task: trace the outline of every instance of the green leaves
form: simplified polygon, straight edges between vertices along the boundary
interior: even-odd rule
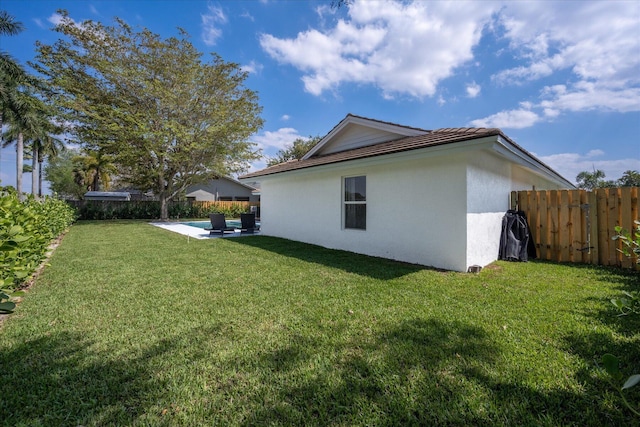
[[[73,209],[63,201],[49,198],[40,201],[30,198],[21,202],[14,191],[0,187],[0,283],[2,287],[11,290],[19,286],[22,281],[33,273],[43,260],[49,243],[69,226],[76,219]],[[14,303],[3,297],[6,301],[0,307],[1,311],[11,311],[15,307]]]
[[[226,62],[215,53],[210,61],[202,61],[202,55],[190,42],[185,32],[178,37],[164,39],[146,29],[136,31],[121,20],[116,19],[116,26],[106,26],[89,20],[77,25],[64,11],[60,11],[62,19],[55,29],[69,39],[50,45],[39,44],[37,62],[33,67],[44,76],[55,94],[52,98],[63,120],[75,123],[71,131],[77,140],[114,157],[120,177],[140,189],[151,190],[161,198],[161,218],[167,218],[166,202],[192,184],[205,181],[213,176],[246,170],[249,163],[259,157],[257,146],[248,140],[263,124],[257,94],[243,85],[248,75],[238,64]]]
[[[619,383],[624,376],[620,368],[620,362],[618,358],[611,354],[604,354],[601,359],[604,369],[614,382]],[[634,374],[627,379],[621,387],[613,384],[618,390],[622,399],[627,407],[637,416],[640,416],[640,413],[628,402],[623,393],[623,391],[633,387],[640,383],[640,374]]]
[[[8,294],[3,291],[0,291],[0,314],[5,314],[13,312],[16,306],[14,302],[9,301],[10,297]]]
[[[611,303],[622,313],[619,315],[627,315],[633,313],[640,314],[640,292],[633,292],[622,291],[625,296],[611,299]]]

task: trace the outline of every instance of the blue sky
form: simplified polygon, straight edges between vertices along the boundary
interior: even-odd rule
[[[0,6],[25,25],[27,30],[16,36],[2,38],[0,48],[24,64],[35,56],[35,40],[51,45],[59,36],[51,29],[58,18],[57,9],[66,9],[74,21],[95,20],[111,25],[115,16],[138,28],[145,27],[164,37],[178,36],[177,26],[189,32],[193,44],[203,53],[215,52],[249,72],[246,86],[258,92],[265,125],[252,139],[268,157],[297,138],[327,134],[347,113],[427,129],[450,127],[499,127],[515,141],[572,181],[581,170],[603,169],[608,179],[618,179],[625,170],[640,170],[640,1],[441,2],[407,1],[353,1],[347,7],[331,8],[331,1],[237,1],[163,0],[93,1],[3,0]],[[1,185],[15,185],[15,149],[2,149],[0,176]],[[264,161],[254,163],[251,170],[262,169]],[[29,189],[30,175],[26,175],[25,190]]]

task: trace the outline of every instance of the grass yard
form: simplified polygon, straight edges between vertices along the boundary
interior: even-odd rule
[[[594,266],[499,262],[477,275],[438,271],[264,236],[196,241],[137,221],[81,222],[71,228],[44,271],[16,311],[0,327],[0,424],[9,426],[288,425],[378,426],[383,425],[494,425],[591,426],[639,424],[594,364],[604,353],[611,352],[623,359],[625,375],[640,372],[640,318],[619,318],[608,300],[625,290],[640,289],[638,274]],[[638,386],[626,395],[635,405],[640,402]]]

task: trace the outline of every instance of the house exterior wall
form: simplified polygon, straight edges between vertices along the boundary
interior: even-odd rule
[[[377,161],[355,161],[307,171],[298,171],[262,180],[261,231],[265,234],[354,252],[454,270],[465,270],[467,261],[465,256],[466,236],[466,167],[464,154],[455,154],[406,159],[392,163]],[[367,176],[367,230],[343,229],[342,181],[345,176]]]
[[[259,200],[258,196],[252,195],[252,191],[251,189],[231,180],[225,179],[216,179],[205,183],[192,186],[187,189],[186,197],[194,197],[196,201],[217,201],[221,197],[231,197],[233,201],[238,197],[248,197],[250,201],[257,201]]]
[[[502,223],[502,218],[509,207],[509,195],[511,188],[511,164],[486,151],[472,151],[467,156],[467,204],[466,227],[466,270],[469,266],[476,265],[484,266],[496,260],[498,255]]]
[[[468,154],[467,162],[467,199],[466,240],[467,268],[472,265],[484,266],[496,260],[498,256],[503,216],[509,208],[510,191],[537,189],[556,189],[560,188],[557,184],[534,173],[519,165],[505,161],[497,156],[486,151],[475,151]]]

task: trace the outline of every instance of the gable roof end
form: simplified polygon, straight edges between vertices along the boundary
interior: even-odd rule
[[[350,113],[335,126],[307,153],[303,156],[301,160],[305,160],[317,155],[321,154],[322,150],[326,147],[347,127],[355,125],[359,125],[397,135],[397,138],[408,136],[415,136],[424,134],[430,132],[429,130],[406,126],[394,123],[377,120],[355,115]]]

